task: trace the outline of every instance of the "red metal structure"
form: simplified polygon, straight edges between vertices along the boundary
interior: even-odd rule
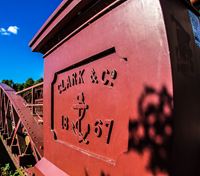
[[[26,102],[26,107],[29,107],[32,112],[32,115],[37,119],[38,123],[43,123],[43,82],[38,84],[25,89],[16,93],[16,94],[21,96]]]
[[[64,0],[39,31],[29,44],[33,51],[43,53],[45,69],[43,91],[43,96],[41,96],[41,86],[39,96],[34,96],[38,89],[34,87],[27,89],[28,93],[19,92],[28,101],[18,108],[12,96],[20,97],[13,93],[10,97],[11,90],[2,85],[1,108],[1,118],[4,129],[2,134],[14,140],[16,132],[10,133],[6,124],[15,118],[6,115],[8,110],[5,102],[16,109],[26,109],[27,117],[18,113],[18,123],[23,124],[21,129],[25,128],[32,144],[31,153],[36,164],[29,171],[37,176],[129,176],[170,175],[177,176],[200,175],[199,165],[200,159],[198,155],[200,144],[199,116],[200,112],[199,104],[200,94],[200,78],[199,49],[195,43],[187,8],[183,2],[174,0],[106,0]],[[42,133],[41,129],[42,125],[33,116],[38,114],[36,107],[43,105],[43,132],[44,142],[40,138]],[[11,131],[18,131],[18,126],[12,125],[16,127]],[[24,154],[17,154],[19,159]],[[44,144],[44,155],[42,150]]]
[[[20,167],[24,168],[25,173],[33,174],[27,169],[33,166],[40,160],[43,155],[43,134],[42,125],[38,124],[36,120],[27,106],[27,102],[20,96],[11,88],[4,84],[0,84],[0,124],[1,138],[4,145],[14,163],[17,168]]]

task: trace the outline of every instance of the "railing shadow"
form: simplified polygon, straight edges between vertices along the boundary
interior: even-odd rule
[[[170,174],[170,162],[172,146],[172,134],[173,126],[172,122],[173,106],[173,100],[166,87],[162,87],[159,91],[152,87],[146,86],[142,94],[139,99],[138,104],[138,115],[137,119],[129,121],[129,135],[128,152],[132,151],[132,150],[142,154],[146,150],[150,150],[150,155],[149,162],[147,168],[155,175],[160,171]]]

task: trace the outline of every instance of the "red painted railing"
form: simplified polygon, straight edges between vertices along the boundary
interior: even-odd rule
[[[40,123],[38,123],[38,119],[35,118],[35,116],[42,117],[42,112],[40,108],[40,115],[38,115],[38,111],[37,106],[42,107],[42,103],[39,104],[39,99],[42,102],[42,83],[32,87],[17,93],[11,88],[4,84],[0,84],[0,137],[7,151],[16,167],[22,167],[26,173],[29,173],[29,168],[33,166],[40,160],[43,155],[43,125]],[[24,100],[20,95],[24,95],[26,95]],[[26,98],[31,94],[31,99]],[[29,94],[26,94],[27,91],[30,92]],[[28,102],[31,100],[31,103]]]
[[[22,96],[26,102],[26,107],[29,107],[35,119],[37,119],[38,123],[43,123],[43,83],[43,82],[30,87],[18,92],[16,92],[16,94]]]

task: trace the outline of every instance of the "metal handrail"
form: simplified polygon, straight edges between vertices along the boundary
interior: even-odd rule
[[[43,86],[43,82],[39,83],[30,87],[29,87],[15,93],[19,95],[20,94],[28,91],[34,88],[41,86]]]
[[[17,94],[15,95],[19,95],[23,97],[26,102],[25,105],[31,109],[32,113],[32,115],[37,116],[38,116],[38,120],[39,119],[43,116],[43,82],[42,81],[41,83],[31,86],[15,93]],[[39,114],[41,115],[38,115]]]

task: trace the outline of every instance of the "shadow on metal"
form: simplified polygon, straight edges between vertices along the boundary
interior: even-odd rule
[[[136,151],[142,154],[146,150],[150,150],[150,157],[149,162],[147,167],[155,176],[160,171],[170,174],[170,168],[172,148],[172,134],[173,126],[172,122],[173,108],[172,99],[165,86],[158,91],[152,87],[146,86],[145,89],[138,102],[138,111],[139,117],[135,120],[129,120],[129,140],[128,151]]]

